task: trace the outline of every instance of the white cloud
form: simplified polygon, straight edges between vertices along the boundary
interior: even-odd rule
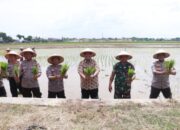
[[[180,30],[177,29],[180,28],[180,0],[0,0],[0,31],[6,32],[11,35],[21,34],[46,37],[59,37],[63,36],[74,37],[101,37],[103,32],[104,37],[130,37],[134,36],[143,37],[173,37],[180,36]]]

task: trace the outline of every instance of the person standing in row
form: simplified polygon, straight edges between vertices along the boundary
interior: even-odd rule
[[[21,85],[22,87],[22,91],[23,97],[35,97],[40,98],[42,94],[41,94],[39,86],[38,79],[41,75],[41,69],[39,64],[35,59],[34,61],[33,57],[36,57],[36,53],[30,48],[26,48],[28,49],[24,49],[20,54],[26,59],[21,62],[20,70],[22,77]]]
[[[4,87],[3,80],[3,78],[1,76],[1,66],[0,69],[0,97],[6,97],[6,91]]]
[[[56,54],[53,55],[48,58],[48,62],[52,65],[48,66],[48,67],[46,71],[46,74],[48,78],[48,98],[57,98],[55,97],[62,98],[66,98],[65,95],[64,88],[64,84],[63,79],[68,77],[67,74],[63,75],[62,76],[60,72],[62,65],[60,65],[64,60],[65,59],[61,56]]]
[[[172,70],[167,70],[167,67],[166,69],[164,62],[165,64],[165,58],[167,58],[171,55],[169,53],[164,50],[158,50],[153,56],[154,59],[156,59],[158,60],[154,62],[152,67],[153,77],[152,81],[151,88],[150,98],[157,98],[159,95],[161,91],[163,95],[166,98],[172,98],[172,94],[171,92],[169,79],[169,75],[176,75],[176,71],[175,68],[170,69]]]
[[[20,65],[18,59],[20,59],[21,56],[16,52],[15,51],[12,51],[8,52],[5,56],[5,57],[8,61],[8,69],[7,67],[8,74],[8,78],[10,86],[10,92],[11,90],[12,97],[18,97],[18,93],[21,93],[22,90],[21,89],[19,86],[20,86],[19,82],[20,70]]]
[[[123,99],[131,98],[131,83],[135,78],[135,76],[132,72],[132,75],[130,75],[128,74],[128,70],[130,69],[134,71],[135,68],[134,67],[131,63],[128,62],[128,60],[132,59],[132,55],[131,55],[128,53],[124,51],[120,52],[115,58],[120,61],[114,65],[113,70],[110,77],[109,84],[109,92],[113,91],[112,90],[112,83],[114,79],[115,76],[115,89],[114,98],[116,99],[120,99],[125,98]]]
[[[100,71],[99,67],[94,59],[91,58],[97,54],[94,51],[88,48],[84,50],[80,53],[80,56],[84,58],[79,64],[78,68],[78,72],[80,76],[81,84],[81,90],[82,98],[85,99],[89,98],[90,97],[94,99],[98,99],[98,90],[99,84],[98,79],[98,75]],[[85,74],[85,69],[89,68],[87,67],[91,67],[91,70],[95,70],[94,71],[92,74],[88,75],[87,74],[86,72]]]

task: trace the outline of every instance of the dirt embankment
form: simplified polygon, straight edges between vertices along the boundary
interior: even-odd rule
[[[163,48],[180,48],[180,44],[178,43],[27,43],[29,44],[26,43],[22,44],[0,44],[0,50],[4,50],[8,48],[15,49],[19,49],[21,47],[27,48],[28,47],[34,47],[40,49],[45,49],[62,48],[118,48],[116,47],[123,48]]]
[[[176,130],[180,129],[180,100],[117,100],[108,100],[104,101],[100,100],[70,100],[48,99],[24,99],[18,98],[16,99],[8,97],[6,101],[3,97],[0,101],[0,116],[1,114],[0,123],[0,129],[3,130],[11,129],[12,130],[133,130],[159,130],[163,129],[170,130]]]

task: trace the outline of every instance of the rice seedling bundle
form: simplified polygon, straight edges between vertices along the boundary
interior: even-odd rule
[[[16,66],[15,64],[14,68],[14,72],[15,76],[19,77],[20,75],[20,70],[17,64]]]
[[[33,66],[32,71],[33,74],[36,75],[38,74],[38,67],[37,66]]]
[[[128,70],[128,76],[131,77],[135,74],[135,73],[134,69],[130,68]]]
[[[7,73],[8,63],[4,62],[0,62],[1,74],[0,73],[1,77],[5,78],[6,76],[7,78]]]
[[[65,64],[61,66],[60,72],[61,76],[64,76],[68,70],[69,69],[69,65],[67,64]]]
[[[95,67],[87,67],[85,68],[84,69],[84,74],[89,76],[95,73],[96,70]]]
[[[169,71],[173,68],[175,64],[175,60],[171,59],[173,60],[168,60],[164,62],[165,66],[165,68]]]

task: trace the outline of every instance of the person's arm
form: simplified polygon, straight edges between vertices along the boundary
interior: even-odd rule
[[[66,75],[63,76],[63,78],[67,79],[68,77],[67,73]]]
[[[95,61],[95,66],[96,70],[95,73],[90,77],[94,77],[98,75],[100,71],[100,69],[96,62]]]
[[[50,67],[48,67],[46,71],[47,78],[51,80],[57,79],[58,77],[52,74]]]
[[[175,68],[172,68],[169,74],[174,75],[176,75],[176,71]]]
[[[116,72],[112,71],[109,82],[109,92],[113,91],[112,90],[112,83],[114,79],[115,75],[115,73]]]
[[[81,78],[85,79],[86,77],[83,73],[83,67],[81,62],[80,61],[78,68],[78,72]]]
[[[153,70],[153,73],[159,75],[167,74],[166,73],[166,71],[161,71]]]
[[[14,76],[15,81],[18,83],[20,82],[20,66],[19,62],[17,62],[14,67],[17,67],[17,70],[14,70],[15,75]],[[14,68],[13,67],[13,69],[14,69]]]
[[[36,79],[40,77],[42,72],[41,73],[41,68],[39,64],[40,63],[36,63],[36,65],[38,69],[38,74],[37,74],[33,77]]]
[[[134,74],[131,79],[131,83],[134,79],[135,81],[136,76],[136,73],[134,73]],[[135,72],[135,68],[133,64],[132,67],[132,68],[134,71]]]
[[[166,71],[160,71],[156,70],[155,64],[157,63],[154,63],[152,67],[152,72],[155,74],[159,75],[163,75],[167,73]]]

